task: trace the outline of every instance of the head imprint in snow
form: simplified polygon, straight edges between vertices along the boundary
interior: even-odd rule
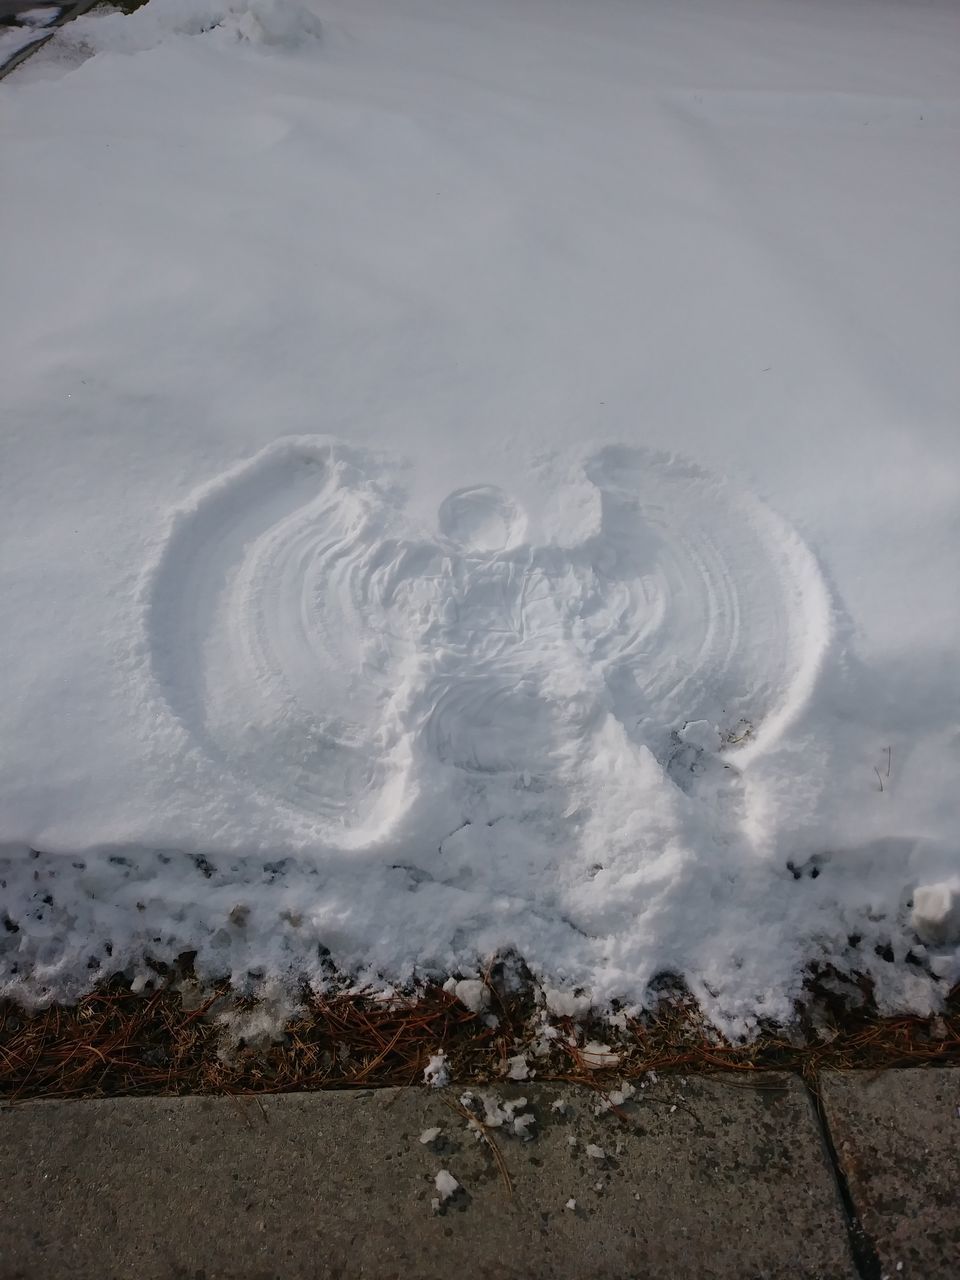
[[[502,550],[516,545],[522,541],[526,528],[526,521],[516,506],[504,492],[495,486],[481,485],[457,490],[444,499],[439,508],[438,521],[441,532],[451,541],[460,545],[465,551],[488,552]]]

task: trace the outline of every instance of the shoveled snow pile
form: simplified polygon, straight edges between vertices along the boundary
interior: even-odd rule
[[[678,972],[728,1030],[788,1015],[810,959],[872,972],[882,1003],[926,1009],[958,974],[956,777],[960,756],[960,464],[957,211],[960,194],[960,17],[953,3],[751,0],[530,1],[392,0],[153,0],[132,15],[93,13],[68,25],[0,87],[4,179],[0,367],[5,403],[0,462],[0,887],[0,982],[27,1000],[78,993],[106,974],[194,951],[199,978],[324,980],[332,967],[380,984],[454,974],[457,1000],[492,1021],[480,967],[497,951],[522,954],[559,1010],[642,1000],[656,973]]]

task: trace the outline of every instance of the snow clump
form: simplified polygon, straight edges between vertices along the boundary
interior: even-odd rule
[[[453,1197],[460,1188],[460,1185],[456,1178],[447,1170],[442,1169],[435,1175],[435,1186],[438,1193],[441,1203]]]
[[[922,940],[931,945],[950,945],[960,941],[960,882],[946,882],[916,887],[914,892],[911,925]]]
[[[435,1088],[442,1088],[450,1083],[450,1075],[445,1054],[442,1050],[436,1054],[431,1056],[423,1072],[424,1083]]]

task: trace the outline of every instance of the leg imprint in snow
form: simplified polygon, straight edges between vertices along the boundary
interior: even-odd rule
[[[612,717],[635,747],[648,746],[679,781],[748,721],[754,730],[728,754],[733,763],[763,749],[805,704],[829,639],[830,603],[813,558],[795,534],[759,501],[688,463],[638,450],[611,447],[585,460],[576,498],[596,512],[573,545],[531,541],[524,512],[501,490],[489,485],[460,488],[441,502],[435,530],[413,529],[384,465],[338,443],[310,438],[281,441],[201,490],[172,520],[166,544],[148,579],[146,627],[156,685],[186,733],[245,785],[300,812],[343,846],[360,845],[388,831],[430,772],[450,771],[476,794],[496,780],[537,778],[545,788],[562,791],[574,784],[595,730]]]

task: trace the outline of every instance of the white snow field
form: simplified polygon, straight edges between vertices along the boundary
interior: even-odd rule
[[[133,15],[95,13],[68,26],[0,86],[0,386],[0,708],[0,983],[26,1001],[76,995],[105,974],[194,951],[200,975],[322,980],[331,967],[380,984],[453,973],[469,979],[495,951],[514,948],[547,986],[639,1005],[657,973],[682,973],[720,1025],[748,1033],[760,1017],[787,1018],[811,961],[872,973],[884,1008],[933,1009],[960,972],[960,11],[946,0],[154,0]]]

